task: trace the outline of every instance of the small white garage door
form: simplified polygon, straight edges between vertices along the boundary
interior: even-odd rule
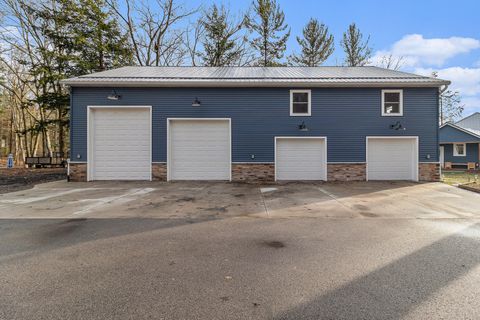
[[[169,119],[169,144],[168,167],[168,180],[230,180],[231,174],[231,158],[230,119]]]
[[[151,180],[151,117],[149,108],[129,108],[125,107],[119,108],[103,108],[90,108],[89,115],[89,152],[89,180]]]
[[[409,180],[418,181],[418,149],[416,137],[401,137],[396,138],[382,137],[367,137],[367,180]]]
[[[276,137],[275,166],[276,176],[276,180],[326,180],[326,139],[322,137],[303,137],[299,138],[295,137]]]

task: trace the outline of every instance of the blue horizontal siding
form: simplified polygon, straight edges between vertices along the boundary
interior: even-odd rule
[[[456,142],[460,143],[469,142],[473,142],[477,141],[480,142],[480,139],[465,132],[456,128],[446,125],[439,130],[439,137],[440,143],[452,143]]]
[[[475,162],[479,162],[479,147],[478,143],[467,143],[466,146],[466,156],[454,156],[453,153],[453,144],[442,144],[443,147],[444,145],[444,162],[460,163]]]
[[[153,144],[152,157],[154,162],[166,162],[166,119],[170,117],[209,118],[232,118],[232,158],[234,162],[274,162],[274,136],[326,136],[328,140],[328,162],[365,162],[365,137],[370,135],[405,136],[419,136],[420,149],[418,161],[438,161],[437,88],[404,88],[404,117],[381,117],[381,88],[312,88],[312,117],[290,117],[290,88],[116,88],[116,92],[122,97],[117,101],[111,101],[106,98],[111,92],[111,88],[72,88],[72,109],[71,152],[73,160],[87,161],[87,105],[152,105],[153,129]],[[398,121],[407,129],[396,131],[388,127]],[[310,130],[306,132],[299,131],[298,126],[303,120]],[[201,103],[201,107],[192,107],[191,103],[197,96]],[[251,159],[251,154],[255,154],[255,160]],[[76,159],[76,154],[80,155],[80,159]]]

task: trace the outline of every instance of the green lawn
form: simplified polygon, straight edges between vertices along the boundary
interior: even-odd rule
[[[442,181],[445,183],[452,185],[470,183],[476,182],[479,183],[480,181],[480,172],[478,171],[474,172],[456,171],[443,171],[442,174]]]

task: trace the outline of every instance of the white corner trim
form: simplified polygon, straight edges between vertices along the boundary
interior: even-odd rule
[[[152,105],[88,105],[87,108],[87,171],[87,181],[92,181],[92,175],[93,151],[93,136],[91,132],[92,130],[92,109],[127,109],[138,108],[149,109],[150,117],[149,125],[150,135],[150,172],[150,181],[152,181],[152,148],[153,150],[152,141]]]
[[[294,90],[290,90],[290,116],[297,117],[307,116],[311,116],[311,91],[310,89],[298,90],[300,89],[296,89]],[[293,110],[293,94],[295,93],[307,93],[308,95],[308,112],[306,113],[294,113]]]
[[[170,130],[170,122],[175,121],[228,121],[229,127],[229,149],[230,153],[229,166],[230,166],[229,173],[229,181],[232,181],[232,131],[231,118],[181,118],[175,117],[177,118],[167,118],[167,158],[167,181],[171,181],[171,153]]]
[[[403,90],[401,89],[397,89],[393,90],[389,89],[383,89],[381,93],[381,114],[382,116],[391,117],[399,117],[403,116]],[[384,109],[385,101],[385,93],[399,93],[399,113],[390,114],[385,112],[385,107]]]
[[[366,147],[365,151],[366,161],[366,181],[369,181],[368,176],[368,148],[369,140],[372,139],[414,139],[415,143],[414,164],[413,168],[416,169],[414,173],[414,181],[419,181],[419,137],[417,136],[366,136]]]
[[[323,181],[328,181],[328,154],[327,141],[327,137],[325,136],[275,136],[274,139],[274,169],[275,181],[277,181],[277,140],[280,139],[317,139],[324,140],[325,164],[324,168],[325,166],[324,172],[325,180]]]

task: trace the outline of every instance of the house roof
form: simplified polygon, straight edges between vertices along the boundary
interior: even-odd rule
[[[375,87],[393,87],[397,86],[412,87],[438,87],[450,84],[450,81],[376,67],[371,66],[359,67],[150,67],[130,66],[91,74],[63,80],[63,84],[71,86],[150,86],[155,87],[196,86],[243,86],[247,87],[262,86],[278,86],[288,87],[293,85],[313,87],[317,86],[362,87],[368,86]]]
[[[445,124],[439,127],[441,128],[438,129],[441,129],[446,126],[449,126],[453,128],[458,130],[478,139],[480,139],[480,130],[476,130],[467,128],[464,128],[452,123],[449,122]]]
[[[455,122],[455,125],[465,128],[476,130],[480,129],[480,112],[475,112],[470,115],[465,117],[459,121]]]

